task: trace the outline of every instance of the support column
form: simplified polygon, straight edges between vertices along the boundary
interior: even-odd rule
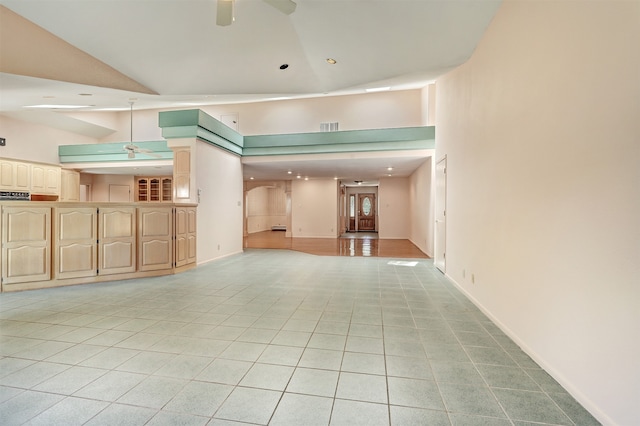
[[[198,203],[199,199],[197,191],[196,172],[196,168],[195,164],[196,158],[196,138],[186,138],[182,139],[168,139],[167,146],[174,152],[173,169],[173,203]]]

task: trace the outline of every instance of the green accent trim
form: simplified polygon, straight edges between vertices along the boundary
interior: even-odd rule
[[[428,127],[417,127],[384,129],[364,130],[310,133],[271,135],[245,136],[245,148],[270,147],[286,147],[315,145],[317,146],[341,144],[350,144],[384,142],[395,142],[425,140],[435,140],[435,127],[432,126]]]
[[[195,138],[217,146],[241,156],[257,156],[332,153],[378,151],[433,149],[435,145],[435,127],[417,127],[327,132],[271,135],[243,136],[197,108],[192,110],[169,111],[159,112],[159,125],[162,129],[162,136],[168,139],[185,138]]]
[[[124,146],[131,142],[119,142],[117,143],[87,144],[77,145],[62,145],[58,147],[58,154],[61,163],[94,162],[103,162],[128,161],[128,152],[124,150]],[[148,161],[173,159],[173,152],[167,145],[167,141],[156,141],[132,142],[140,148],[149,150],[156,154],[162,156],[159,158],[148,156],[141,153],[136,156],[136,161]]]
[[[243,156],[259,156],[282,155],[311,154],[337,153],[360,152],[387,151],[435,149],[435,141],[431,140],[418,140],[416,141],[388,142],[376,143],[341,143],[335,144],[313,145],[279,146],[253,147],[246,147],[243,151]]]
[[[196,109],[194,110],[164,111],[159,113],[159,125],[162,129],[162,133],[164,138],[191,137],[199,137],[200,130],[205,130],[207,135],[210,133],[216,135],[216,140],[223,139],[229,143],[242,149],[244,142],[244,137],[218,120],[210,116],[201,110]],[[182,132],[177,133],[181,136],[175,136],[168,130],[174,128],[182,128]],[[233,152],[237,151],[234,147]],[[210,141],[208,138],[204,140]],[[217,142],[212,143],[217,144]]]
[[[269,135],[243,136],[201,110],[164,111],[159,113],[159,125],[162,129],[162,136],[167,139],[197,139],[226,150],[240,156],[260,156],[359,152],[374,151],[394,151],[431,149],[435,148],[435,130],[433,126],[327,132]],[[79,145],[65,145],[59,147],[59,155],[61,163],[127,161],[127,152],[122,149],[128,142]],[[173,152],[167,145],[167,141],[133,142],[141,148],[148,149],[162,156],[161,159],[173,159]],[[153,160],[157,158],[138,154],[136,160]]]

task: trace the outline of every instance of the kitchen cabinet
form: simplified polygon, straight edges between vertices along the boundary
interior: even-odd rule
[[[31,188],[31,173],[30,164],[12,160],[6,160],[2,159],[0,162],[0,190],[5,191],[13,191],[30,192]]]
[[[175,208],[175,266],[179,267],[196,262],[196,208],[179,206]]]
[[[172,177],[136,177],[136,201],[141,202],[172,202],[173,185],[173,181]]]
[[[31,179],[30,191],[32,194],[55,195],[60,195],[61,173],[61,168],[58,166],[35,163],[29,163]]]
[[[192,204],[104,203],[91,203],[6,201],[0,203],[0,220],[2,248],[0,266],[0,291],[16,291],[67,285],[148,277],[178,273],[196,266],[196,222],[197,206]]]
[[[173,207],[139,207],[138,212],[138,271],[149,271],[173,268]]]
[[[51,207],[42,207],[27,206],[23,207],[2,207],[2,248],[1,253],[2,287],[3,291],[8,288],[19,283],[27,283],[39,281],[47,281],[51,279],[51,249],[52,245],[51,222]]]
[[[80,201],[80,173],[74,170],[61,169],[61,176],[60,201],[65,201],[69,202],[76,201]]]
[[[66,207],[64,208],[54,208],[55,222],[55,276],[59,279],[90,277],[97,275],[97,209],[93,207]]]

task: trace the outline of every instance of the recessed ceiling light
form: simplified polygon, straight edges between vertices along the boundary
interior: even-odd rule
[[[250,180],[254,180],[254,177],[250,177]]]
[[[390,87],[388,86],[384,87],[380,87],[374,88],[365,89],[367,90],[365,91],[370,93],[373,92],[377,92],[386,91],[390,90]]]
[[[304,180],[307,181],[310,179],[307,177],[305,177]]]
[[[291,173],[292,175],[292,170],[291,172],[290,170],[286,173],[290,175]]]
[[[393,169],[393,167],[389,167],[388,166],[387,171],[392,171]]]
[[[335,59],[331,58],[327,58],[326,61],[328,64],[332,64],[332,65],[337,63],[337,61]]]
[[[301,175],[299,174],[295,177],[298,179],[302,178],[301,177]]]
[[[282,70],[284,70],[288,68],[290,66],[287,64],[284,64],[280,65],[279,69]]]

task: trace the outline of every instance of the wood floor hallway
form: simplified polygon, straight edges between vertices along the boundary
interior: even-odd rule
[[[286,249],[324,256],[347,256],[413,258],[430,258],[410,241],[405,239],[379,239],[376,234],[368,233],[357,234],[359,233],[347,234],[338,238],[287,238],[284,231],[264,231],[250,234],[244,238],[244,248],[261,248]]]

